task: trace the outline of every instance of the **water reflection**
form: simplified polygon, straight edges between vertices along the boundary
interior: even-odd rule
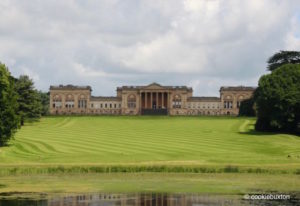
[[[209,196],[189,195],[184,195],[150,194],[133,194],[129,195],[121,194],[101,194],[93,195],[83,195],[74,197],[70,196],[71,197],[65,197],[62,199],[53,199],[49,201],[49,206],[68,206],[66,205],[75,206],[96,206],[101,205],[110,206],[188,206],[200,204],[203,205],[212,205],[213,202],[216,205],[223,205],[231,202],[232,204],[232,200],[227,200],[222,198],[218,198]]]
[[[84,195],[74,195],[54,197],[50,197],[43,200],[18,199],[10,200],[6,200],[4,199],[0,200],[0,206],[206,206],[211,205],[215,206],[238,205],[265,205],[266,202],[251,202],[242,200],[240,196],[203,195],[189,194],[88,194]],[[280,203],[272,202],[276,205],[281,205]],[[291,205],[293,204],[284,203],[284,205]]]

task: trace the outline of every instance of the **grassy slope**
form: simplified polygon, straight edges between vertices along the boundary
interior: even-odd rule
[[[90,164],[119,163],[151,163],[174,164],[248,164],[262,165],[295,164],[300,165],[300,138],[292,135],[280,134],[260,134],[249,131],[253,126],[254,120],[241,118],[191,117],[55,117],[43,118],[41,122],[25,126],[17,133],[15,140],[11,142],[11,146],[0,150],[0,164]]]
[[[49,117],[31,125],[27,125],[19,131],[9,147],[1,148],[0,157],[0,171],[5,169],[9,166],[22,168],[27,167],[46,167],[58,165],[101,165],[105,164],[172,165],[204,165],[210,167],[220,167],[220,165],[235,165],[247,167],[271,168],[287,170],[300,168],[300,138],[296,136],[283,134],[266,134],[256,133],[251,130],[255,120],[244,118],[202,117]],[[0,176],[0,192],[18,191],[47,192],[124,191],[153,191],[176,192],[237,193],[253,192],[262,190],[295,191],[300,187],[300,180],[299,175],[291,174],[242,174],[238,173],[230,174],[219,173],[211,174],[167,174],[142,173],[138,174],[80,174],[34,175]]]

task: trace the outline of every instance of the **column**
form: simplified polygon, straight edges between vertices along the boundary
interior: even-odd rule
[[[232,104],[232,109],[233,109],[237,108],[235,107],[236,103],[236,97],[237,96],[233,95]]]
[[[75,94],[74,97],[74,109],[76,109],[77,111],[78,107],[78,94]]]
[[[158,102],[159,102],[158,107],[159,109],[159,105],[161,109],[162,107],[161,100],[159,101],[159,96],[163,97],[162,96],[160,91],[158,94]]]
[[[145,109],[147,109],[147,99],[148,101],[147,96],[148,96],[146,91],[145,93],[144,91],[145,95]]]
[[[151,98],[150,98],[151,100],[150,104],[150,108],[153,109],[152,105],[153,107],[153,92],[149,93],[151,94]]]
[[[169,101],[169,92],[167,92],[167,108],[170,108]]]
[[[142,107],[142,93],[140,91],[140,97],[139,102],[140,108],[139,109],[141,115]]]
[[[159,102],[158,96],[158,92],[156,92],[156,110],[158,107],[158,100]]]
[[[164,92],[162,92],[162,109],[164,106]]]
[[[62,104],[61,111],[64,112],[68,109],[66,107],[65,109],[66,97],[65,99],[66,94],[64,93],[62,93],[61,96],[61,100]]]

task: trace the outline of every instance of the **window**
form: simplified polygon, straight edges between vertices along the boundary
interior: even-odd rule
[[[81,94],[79,97],[78,104],[78,108],[87,108],[87,100],[85,99],[87,99],[85,95]]]
[[[114,104],[114,108],[117,108],[117,104]]]
[[[180,95],[176,95],[173,97],[173,101],[172,104],[173,108],[181,108],[181,106],[182,104]],[[190,109],[190,106],[189,107]]]
[[[54,95],[53,98],[53,106],[52,104],[53,108],[62,108],[62,103],[61,96],[59,95]]]
[[[93,104],[91,104],[92,109],[93,108]]]
[[[78,108],[87,108],[87,100],[78,100]]]
[[[233,101],[224,101],[224,108],[227,109],[231,109],[233,105],[232,102]]]
[[[62,108],[62,104],[61,100],[54,100],[53,103],[54,101],[53,106],[53,108]]]
[[[240,95],[237,102],[237,108],[240,108],[241,104],[241,103],[244,99],[244,96],[242,95]]]
[[[100,107],[101,108],[103,108],[103,104],[101,102]]]
[[[74,108],[74,101],[66,101],[65,107],[68,108]]]
[[[112,108],[112,104],[110,102],[110,108]]]
[[[68,109],[73,108],[74,108],[74,98],[72,94],[70,94],[66,95],[65,109],[66,108],[70,108]]]
[[[131,94],[132,95],[129,95],[127,100],[128,104],[128,108],[136,108],[136,99],[135,95]]]
[[[105,108],[107,108],[107,104],[105,102]]]

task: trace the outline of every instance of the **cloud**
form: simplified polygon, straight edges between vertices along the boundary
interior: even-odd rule
[[[217,95],[219,87],[223,85],[255,85],[260,75],[266,72],[266,59],[277,51],[284,49],[300,49],[299,15],[300,3],[296,1],[253,0],[249,1],[227,0],[209,0],[205,1],[191,0],[135,0],[131,1],[113,0],[106,0],[98,1],[94,0],[82,1],[77,0],[53,1],[47,0],[41,1],[1,0],[0,5],[0,60],[8,65],[12,73],[17,76],[24,73],[28,74],[33,78],[38,88],[46,91],[51,84],[88,84],[93,87],[95,95],[114,95],[115,87],[125,84],[147,84],[153,82],[171,85],[175,84],[193,86],[196,95]]]
[[[292,18],[291,24],[291,28],[289,32],[288,31],[287,36],[285,40],[286,45],[285,48],[287,50],[298,50],[299,52],[300,44],[300,15],[299,15],[296,17]]]

